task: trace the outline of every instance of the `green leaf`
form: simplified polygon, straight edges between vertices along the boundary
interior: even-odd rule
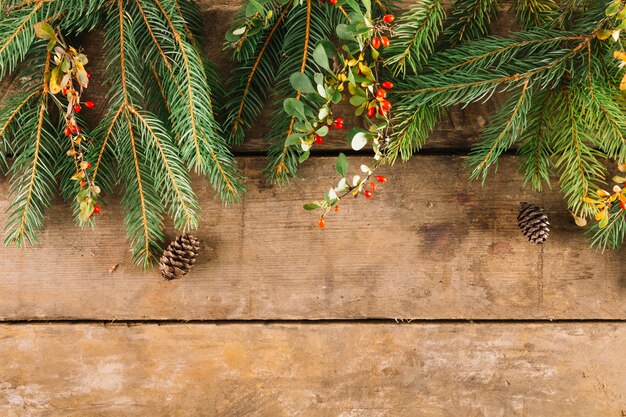
[[[317,129],[316,134],[323,137],[327,135],[329,133],[329,129],[328,126],[324,125]]]
[[[290,75],[290,81],[291,84],[295,90],[305,94],[316,93],[316,91],[313,86],[308,76],[300,72],[296,72]]]
[[[313,202],[315,203],[308,203],[303,205],[304,210],[311,211],[312,211],[322,207],[321,206],[318,202]]]
[[[336,33],[339,38],[339,39],[348,40],[355,40],[354,32],[351,30],[347,24],[338,24],[336,28]]]
[[[351,7],[354,12],[360,14],[358,15],[362,15],[358,2],[354,0],[346,0],[346,4],[347,4]],[[349,19],[352,20],[354,19]]]
[[[341,177],[345,177],[347,173],[348,167],[348,163],[346,155],[344,153],[340,153],[338,157],[337,162],[335,167],[337,172]]]
[[[368,101],[369,100],[365,97],[357,95],[355,95],[350,98],[350,104],[351,104],[356,107],[360,106],[364,103]]]
[[[47,23],[42,21],[37,23],[33,26],[35,31],[35,34],[38,38],[43,39],[52,40],[56,39],[56,35],[54,30],[51,25]]]
[[[302,154],[301,154],[299,158],[299,162],[301,163],[305,161],[309,158],[311,152],[307,151]]]
[[[291,146],[296,144],[300,142],[301,138],[301,135],[296,133],[295,133],[288,136],[285,142],[285,146]]]
[[[371,13],[371,0],[362,0],[363,5],[365,6],[366,12],[369,16]]]
[[[606,15],[609,16],[613,16],[619,12],[621,4],[621,0],[615,0],[607,7],[606,11]]]
[[[304,110],[304,105],[301,101],[294,98],[288,98],[283,101],[283,106],[286,113],[291,116],[300,119],[306,119],[305,108]]]
[[[324,44],[320,42],[316,46],[313,53],[313,59],[320,67],[325,69],[330,72],[329,62],[329,58],[325,48]]]

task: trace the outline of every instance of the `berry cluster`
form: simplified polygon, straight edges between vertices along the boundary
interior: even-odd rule
[[[91,75],[84,67],[89,63],[86,55],[66,43],[59,31],[55,30],[46,22],[40,22],[35,25],[35,32],[38,37],[49,41],[48,48],[53,54],[54,67],[50,72],[48,87],[52,97],[63,115],[65,123],[64,135],[70,139],[70,148],[67,152],[68,156],[73,158],[75,167],[75,174],[71,177],[78,182],[80,190],[77,195],[77,199],[80,209],[78,217],[84,223],[95,214],[100,213],[101,209],[96,203],[101,189],[91,181],[90,171],[93,165],[85,159],[84,144],[87,139],[84,135],[77,119],[77,115],[82,109],[81,103],[88,109],[95,108],[95,103],[90,100],[82,101],[83,92],[88,86]],[[60,97],[56,96],[60,93]]]
[[[354,150],[362,150],[370,141],[375,154],[372,168],[362,164],[361,171],[366,176],[354,175],[350,184],[346,178],[348,164],[344,153],[339,156],[336,169],[342,179],[326,193],[323,200],[305,204],[305,210],[322,210],[317,224],[322,229],[326,224],[326,217],[331,211],[338,212],[340,200],[347,196],[357,197],[360,193],[367,199],[372,199],[377,189],[377,185],[388,181],[384,175],[373,175],[383,157],[389,136],[392,104],[388,97],[389,91],[395,87],[392,81],[379,79],[379,71],[383,61],[380,55],[379,49],[390,45],[390,37],[393,33],[395,17],[391,14],[387,14],[377,19],[372,19],[369,10],[364,13],[355,13],[350,15],[350,24],[343,28],[338,27],[337,32],[340,38],[354,42],[337,49],[333,60],[338,70],[324,76],[316,75],[317,91],[327,92],[327,100],[319,110],[319,120],[331,114],[331,106],[341,101],[344,94],[348,92],[350,96],[349,102],[355,107],[355,116],[365,115],[368,129],[352,128],[347,136]],[[302,139],[301,144],[304,151],[308,152],[312,142],[318,145],[323,143],[322,135],[315,133],[312,139]],[[343,128],[343,119],[335,118],[333,128]],[[359,33],[360,27],[369,27],[368,31],[356,36],[352,33]],[[328,63],[318,62],[319,67],[329,68]],[[301,83],[292,83],[298,92]]]

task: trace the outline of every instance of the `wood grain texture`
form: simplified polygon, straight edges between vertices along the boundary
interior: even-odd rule
[[[626,328],[624,324],[468,324],[378,325],[216,325],[136,326],[62,325],[0,326],[0,414],[5,417],[119,417],[209,417],[216,416],[387,417],[409,416],[432,417],[562,416],[575,417],[621,417],[626,407]]]
[[[316,214],[303,211],[302,203],[318,198],[334,181],[334,158],[313,158],[305,163],[300,177],[287,188],[269,187],[260,172],[266,161],[258,158],[240,158],[250,189],[242,203],[225,209],[215,202],[206,180],[194,180],[203,206],[204,220],[196,234],[203,246],[198,263],[190,275],[180,280],[165,283],[156,272],[142,273],[130,263],[121,210],[114,197],[108,197],[96,231],[74,228],[68,206],[56,205],[49,213],[39,246],[33,249],[4,248],[0,260],[0,319],[24,319],[216,319],[416,318],[429,319],[465,318],[470,319],[626,319],[626,266],[622,252],[598,253],[588,248],[589,241],[571,220],[557,190],[538,195],[522,188],[513,157],[503,158],[498,173],[483,187],[468,180],[464,170],[464,158],[449,156],[418,156],[408,163],[385,169],[389,180],[372,199],[347,202],[340,213],[328,218],[326,230],[316,228]],[[553,224],[552,235],[545,246],[529,244],[515,224],[519,201],[526,200],[544,206]],[[0,183],[0,213],[7,207],[8,180]],[[353,170],[368,159],[350,158]],[[119,265],[114,273],[108,273],[112,266]]]

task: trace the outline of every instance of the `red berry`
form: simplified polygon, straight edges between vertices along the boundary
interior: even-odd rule
[[[386,98],[387,94],[386,90],[385,90],[382,88],[381,88],[376,91],[376,97],[379,98]]]
[[[370,107],[367,112],[367,116],[370,118],[374,117],[376,113],[376,108],[374,107]]]
[[[393,107],[392,106],[391,102],[387,100],[383,100],[381,103],[381,107],[385,109],[385,110],[389,110]]]
[[[85,188],[85,187],[87,183],[88,182],[84,179],[83,178],[80,182],[80,184],[81,188]]]
[[[376,181],[380,182],[378,183],[383,183],[387,182],[387,181],[386,177],[382,175],[379,175],[375,177]]]
[[[393,23],[395,21],[395,17],[391,14],[387,14],[383,16],[383,18],[384,22],[389,23]]]
[[[90,109],[94,107],[95,107],[95,103],[92,101],[86,101],[85,103],[84,101],[84,105],[88,108]]]
[[[336,5],[338,0],[329,0],[329,3],[332,5]]]
[[[315,142],[318,146],[319,145],[323,144],[323,138],[319,135],[315,135]]]
[[[75,113],[80,113],[81,109],[81,106],[77,104],[73,107]]]
[[[384,117],[386,117],[388,112],[388,110],[381,106],[378,110],[379,114]]]
[[[325,225],[325,221],[324,218],[320,217],[318,220],[318,225],[320,228],[324,228],[326,224]]]
[[[64,86],[61,91],[63,95],[66,95],[67,94],[67,90]]]
[[[385,81],[383,82],[382,82],[381,86],[386,89],[391,89],[395,86],[394,85],[392,82],[388,81]]]
[[[92,168],[92,164],[89,162],[87,162],[86,168],[88,169]]]
[[[622,210],[626,210],[626,203],[625,201],[621,201],[620,199],[620,204],[619,202],[620,207]]]
[[[390,41],[389,40],[386,36],[381,36],[380,41],[380,42],[383,47],[388,47],[390,45]]]
[[[64,130],[64,134],[69,137],[70,136],[72,135],[72,130],[68,127],[67,126]]]
[[[101,212],[101,210],[100,206],[96,205],[94,205],[93,209],[93,213],[97,214]]]
[[[367,190],[364,192],[364,196],[369,199],[372,198],[373,194],[373,192],[369,190]]]
[[[343,129],[344,127],[344,123],[343,118],[339,117],[338,117],[336,118],[335,119],[333,125],[336,129]]]
[[[92,77],[91,73],[88,72],[87,74],[87,78],[90,79],[91,79],[91,75]]]
[[[340,211],[340,207],[341,206],[337,205],[333,208],[334,212],[338,212]]]
[[[378,37],[373,37],[371,41],[371,45],[374,49],[378,49],[380,47],[381,41]]]

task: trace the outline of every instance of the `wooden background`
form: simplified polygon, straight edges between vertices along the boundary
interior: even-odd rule
[[[556,188],[539,195],[522,188],[514,154],[505,157],[484,188],[467,180],[463,159],[495,104],[454,111],[440,126],[421,154],[384,172],[390,180],[374,198],[345,204],[324,230],[317,229],[315,215],[302,211],[302,203],[318,197],[334,179],[334,154],[347,146],[336,137],[302,167],[300,179],[287,188],[268,187],[260,172],[265,163],[261,135],[236,150],[251,189],[240,205],[222,209],[204,180],[195,177],[205,220],[197,234],[203,246],[198,266],[184,279],[165,283],[156,272],[141,273],[131,265],[119,202],[109,198],[96,231],[75,229],[68,206],[59,202],[50,210],[40,246],[26,250],[3,248],[0,263],[0,416],[342,416],[544,416],[621,417],[626,415],[626,273],[623,251],[600,254],[588,248],[588,240],[573,223]],[[225,69],[229,61],[220,43],[238,3],[200,1],[207,26],[206,52]],[[542,204],[553,222],[553,235],[544,247],[527,243],[515,225],[519,200]],[[94,74],[104,78],[96,51],[102,37],[95,33],[86,44]],[[0,212],[8,206],[8,178],[0,179]],[[102,86],[89,89],[97,103],[104,103]],[[510,28],[509,5],[504,5],[501,28]],[[369,158],[353,156],[350,162],[354,167]]]

